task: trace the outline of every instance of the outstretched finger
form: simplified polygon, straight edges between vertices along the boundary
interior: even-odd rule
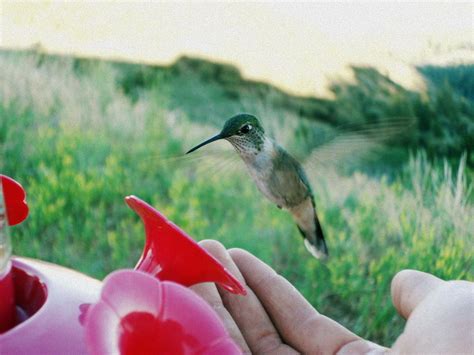
[[[401,316],[407,319],[420,302],[424,300],[426,296],[445,283],[446,282],[430,274],[419,271],[411,270],[404,270],[397,273],[392,281],[391,288],[392,300],[395,307]]]
[[[382,350],[381,347],[360,338],[333,320],[318,313],[290,283],[267,265],[246,251],[239,249],[231,249],[230,254],[242,273],[248,285],[255,293],[273,321],[284,341],[302,353],[333,353],[368,352],[374,350]]]
[[[247,295],[245,296],[231,294],[231,293],[218,287],[218,289],[224,305],[231,315],[238,326],[252,353],[294,353],[287,346],[283,344],[279,334],[259,300],[251,289],[247,287],[245,280],[229,254],[222,244],[216,241],[209,240],[199,243],[222,263],[224,267],[228,270],[246,287]]]

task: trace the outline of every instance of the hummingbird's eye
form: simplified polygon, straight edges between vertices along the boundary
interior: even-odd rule
[[[247,124],[243,126],[242,126],[240,130],[241,133],[245,134],[247,133],[253,128],[252,125],[248,124]]]

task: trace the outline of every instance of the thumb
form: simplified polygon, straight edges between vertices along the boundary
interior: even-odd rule
[[[411,270],[404,270],[397,273],[393,279],[391,285],[391,290],[392,300],[395,307],[400,315],[407,319],[411,313],[426,296],[446,282],[430,274],[419,271]]]

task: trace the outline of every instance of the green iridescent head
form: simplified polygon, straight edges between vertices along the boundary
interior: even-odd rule
[[[263,145],[264,139],[264,130],[257,118],[250,114],[242,113],[234,116],[228,119],[220,133],[189,150],[186,154],[193,152],[203,146],[220,139],[226,139],[240,152],[245,152],[250,150],[255,151],[259,151]]]
[[[260,133],[264,133],[264,130],[256,117],[250,114],[242,113],[243,114],[238,114],[228,119],[225,124],[220,134],[225,138],[227,138],[236,135],[242,136],[246,134],[252,134],[256,131],[259,131]]]

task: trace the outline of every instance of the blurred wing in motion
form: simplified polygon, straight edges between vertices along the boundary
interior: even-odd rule
[[[368,159],[382,150],[387,148],[387,144],[396,139],[400,139],[405,136],[411,135],[411,128],[414,123],[414,118],[398,118],[383,121],[379,123],[357,125],[353,124],[338,127],[330,137],[312,150],[303,161],[305,169],[309,177],[329,173],[342,168],[353,167]]]

